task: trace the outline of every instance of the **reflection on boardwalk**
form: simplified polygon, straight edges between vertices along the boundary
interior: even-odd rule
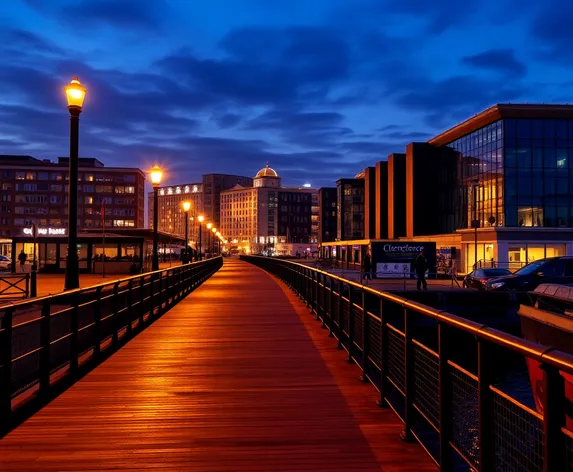
[[[223,268],[200,288],[53,402],[0,441],[0,468],[1,472],[16,471],[158,470],[165,471],[387,471],[436,470],[419,446],[401,443],[398,438],[400,426],[391,413],[375,408],[373,389],[358,382],[356,371],[343,363],[344,356],[308,314],[296,300],[263,271],[241,261],[227,260]]]

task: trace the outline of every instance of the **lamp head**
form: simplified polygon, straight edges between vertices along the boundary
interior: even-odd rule
[[[76,108],[81,110],[86,94],[86,90],[81,84],[78,77],[74,77],[68,85],[64,88],[66,95],[68,104],[68,108]]]
[[[211,230],[210,229],[214,226],[213,225],[212,223],[208,223],[207,225],[207,229]]]
[[[183,209],[186,213],[187,212],[190,210],[191,206],[191,202],[189,201],[184,201],[182,204]]]
[[[204,217],[203,215],[199,215],[197,218],[200,223],[202,223],[204,221]]]
[[[160,167],[159,167],[156,163],[152,169],[151,168],[150,175],[151,181],[154,186],[159,186],[161,182],[163,175],[163,173]]]
[[[218,232],[217,231],[217,230],[214,226],[212,229],[213,234],[214,233]]]

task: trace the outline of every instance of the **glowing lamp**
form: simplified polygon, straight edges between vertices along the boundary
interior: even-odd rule
[[[156,186],[160,185],[162,179],[163,173],[162,171],[157,164],[151,169],[150,174],[151,181],[154,186]]]
[[[189,201],[185,201],[182,203],[183,209],[186,213],[187,212],[190,210],[191,206],[191,202]]]
[[[208,223],[207,225],[207,229],[211,230],[210,229],[214,226],[213,225],[212,223]]]
[[[203,215],[199,215],[197,218],[200,223],[202,223],[204,221],[204,217]]]
[[[68,103],[68,107],[78,108],[80,109],[82,108],[86,93],[86,89],[80,84],[78,77],[74,77],[68,85],[64,88],[67,98]]]

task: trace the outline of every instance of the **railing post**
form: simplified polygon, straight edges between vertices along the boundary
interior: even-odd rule
[[[118,287],[119,283],[115,283],[113,289],[113,321],[112,345],[117,347],[118,339],[118,334],[120,322],[119,317],[119,312]]]
[[[492,346],[488,344],[482,339],[477,338],[478,360],[478,404],[479,426],[479,464],[480,472],[488,472],[494,469],[494,458],[495,448],[493,430],[493,396],[490,387],[492,380],[492,372],[494,360],[492,354]]]
[[[127,304],[127,320],[126,335],[132,335],[132,329],[133,297],[133,279],[130,279],[128,283]]]
[[[78,338],[79,324],[79,306],[80,298],[78,292],[71,296],[73,297],[73,308],[71,316],[70,325],[70,363],[69,368],[71,373],[74,374],[78,370],[79,360]]]
[[[12,414],[11,400],[12,380],[12,334],[13,310],[9,309],[4,311],[4,316],[2,320],[3,333],[2,340],[0,344],[0,361],[2,365],[2,376],[0,384],[0,420],[0,424],[7,424]]]
[[[362,360],[361,364],[362,374],[360,381],[364,382],[368,381],[367,375],[369,348],[368,329],[369,317],[367,313],[366,298],[366,293],[363,287],[362,290],[362,312],[363,316],[362,331]]]
[[[322,282],[319,286],[319,290],[321,294],[319,300],[323,303],[320,305],[319,303],[322,323],[320,328],[327,329],[326,318],[328,310],[327,309],[327,299],[326,282],[327,278],[326,278],[325,274],[320,274],[320,278]]]
[[[452,435],[452,396],[448,362],[450,355],[449,342],[447,334],[447,328],[444,324],[439,322],[438,325],[438,349],[439,357],[438,361],[439,367],[438,381],[439,397],[439,417],[440,427],[439,431],[440,443],[440,470],[446,472],[453,470],[453,458],[450,443]],[[489,434],[492,434],[490,430]]]
[[[348,355],[347,360],[348,364],[353,362],[354,342],[355,335],[354,330],[355,323],[354,316],[354,296],[351,284],[348,286],[349,292],[348,303],[349,307],[348,314]]]
[[[40,396],[45,396],[49,390],[50,384],[51,356],[50,357],[51,352],[50,345],[51,347],[50,320],[50,306],[49,302],[44,302],[42,305],[41,314],[40,337],[40,344],[41,348],[40,357]]]
[[[565,387],[564,378],[556,367],[548,365],[542,365],[543,375],[543,390],[542,394],[543,414],[543,428],[544,432],[543,441],[543,472],[561,471],[566,470],[565,438],[561,428],[565,426]]]
[[[142,329],[143,327],[145,311],[145,277],[144,275],[140,277],[140,285],[139,308],[139,329]]]
[[[338,299],[339,314],[337,334],[338,340],[338,349],[342,350],[343,348],[342,342],[343,332],[343,284],[342,280],[338,280],[338,289],[339,301]]]
[[[25,283],[26,297],[24,298],[29,298],[31,297],[30,286],[30,276],[27,272],[25,275]]]
[[[101,346],[101,341],[102,337],[101,332],[101,297],[102,287],[98,287],[95,294],[96,300],[94,307],[94,345],[93,356],[96,357],[100,354]]]
[[[335,329],[333,308],[335,303],[334,286],[334,279],[330,276],[328,277],[329,283],[330,292],[329,309],[329,337],[334,337],[334,327]]]
[[[415,370],[414,372],[412,333],[412,328],[409,314],[405,306],[403,309],[404,325],[404,334],[405,336],[404,343],[405,397],[405,409],[404,428],[401,435],[402,440],[410,443],[414,439],[411,431],[414,421],[414,409],[413,404],[414,386],[415,388],[414,380]]]
[[[379,361],[380,369],[380,377],[378,386],[380,394],[380,398],[377,403],[379,407],[386,408],[387,404],[385,400],[386,380],[388,374],[387,355],[387,328],[385,325],[384,306],[384,302],[382,298],[379,299],[380,325],[379,337],[380,339],[380,357]]]

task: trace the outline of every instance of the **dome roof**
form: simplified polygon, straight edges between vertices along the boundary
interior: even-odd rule
[[[277,178],[279,177],[276,171],[269,167],[269,165],[267,161],[266,167],[262,169],[256,174],[255,178],[268,177],[272,177]]]

